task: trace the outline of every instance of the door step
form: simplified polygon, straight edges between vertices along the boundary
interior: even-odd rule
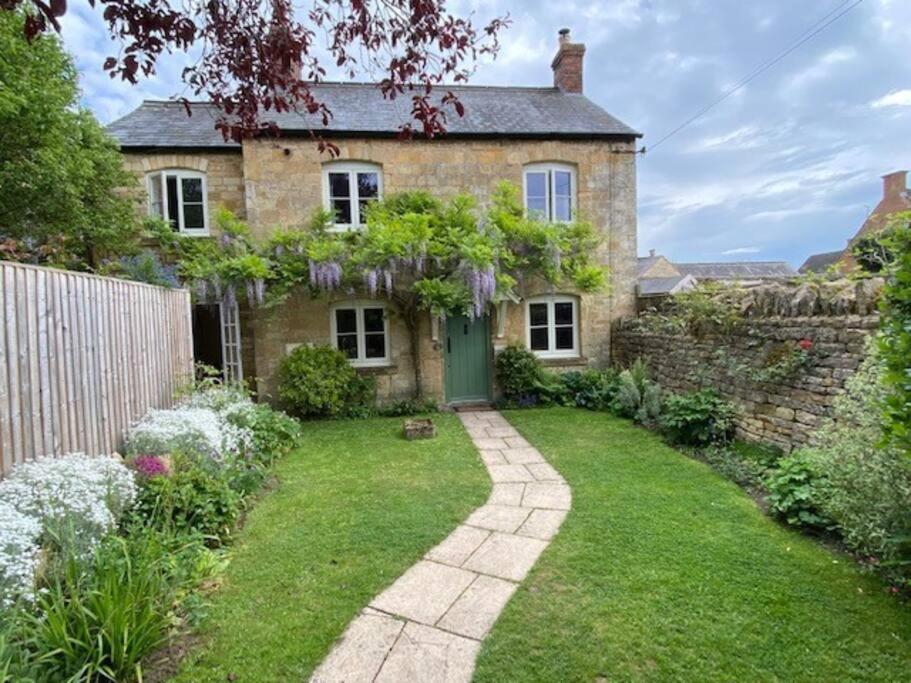
[[[450,407],[456,412],[477,412],[490,411],[494,410],[492,403],[488,401],[481,401],[477,402],[471,402],[455,404]]]

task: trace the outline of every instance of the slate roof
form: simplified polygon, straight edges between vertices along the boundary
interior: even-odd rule
[[[790,265],[784,262],[743,261],[745,262],[691,263],[673,263],[681,274],[689,274],[698,279],[713,280],[743,280],[789,278],[797,274]]]
[[[835,251],[815,254],[808,257],[798,270],[801,273],[823,273],[832,265],[838,262],[844,254],[844,250]]]
[[[681,275],[681,276],[658,278],[646,278],[640,279],[638,283],[640,296],[658,296],[672,294],[692,288],[697,284],[695,278],[691,275]]]
[[[662,257],[660,256],[651,256],[647,257],[637,257],[637,274],[640,278],[645,273],[646,273],[651,266]]]
[[[547,139],[564,138],[611,138],[632,139],[641,135],[580,94],[565,93],[556,88],[464,86],[440,86],[439,94],[452,90],[465,106],[465,116],[460,118],[451,109],[447,124],[447,137],[522,137]],[[325,129],[319,116],[295,112],[278,114],[270,111],[265,120],[274,120],[283,132],[290,134],[313,130],[342,135],[393,136],[403,124],[411,121],[411,99],[408,94],[386,101],[376,85],[361,83],[322,83],[312,87],[316,98],[327,105],[334,115]],[[137,109],[109,125],[106,130],[125,147],[157,147],[236,148],[238,143],[226,142],[214,126],[219,111],[210,103],[191,103],[192,116],[188,117],[181,102],[144,101]]]

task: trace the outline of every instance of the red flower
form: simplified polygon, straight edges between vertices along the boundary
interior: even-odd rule
[[[799,348],[804,351],[808,351],[812,349],[813,345],[812,341],[808,339],[801,339],[798,343]]]

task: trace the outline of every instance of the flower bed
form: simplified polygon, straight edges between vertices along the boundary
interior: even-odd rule
[[[268,464],[292,448],[300,432],[297,421],[252,402],[244,389],[205,384],[173,409],[151,411],[127,431],[125,459],[71,454],[61,458],[43,458],[15,467],[0,485],[0,627],[0,671],[15,680],[140,680],[144,658],[167,643],[201,606],[198,587],[224,566],[220,547],[228,542],[240,515],[264,480]]]

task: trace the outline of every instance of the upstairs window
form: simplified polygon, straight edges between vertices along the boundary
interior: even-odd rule
[[[546,358],[575,357],[579,355],[578,336],[578,301],[574,296],[556,296],[537,297],[528,300],[526,315],[528,348],[538,356]]]
[[[576,206],[575,196],[576,188],[575,171],[571,166],[560,164],[535,164],[524,167],[524,189],[525,207],[529,216],[553,222],[571,222]]]
[[[381,168],[375,164],[343,162],[329,164],[324,167],[324,207],[334,215],[334,226],[341,230],[360,228],[366,221],[366,208],[368,204],[381,198],[382,194],[382,175]]]
[[[352,365],[363,366],[380,366],[389,364],[388,325],[385,307],[375,304],[346,303],[337,305],[332,311],[331,325],[333,344],[347,356]]]
[[[188,234],[208,235],[208,219],[206,183],[205,174],[198,172],[182,170],[164,170],[148,174],[147,178],[150,215],[166,219],[175,231]]]

